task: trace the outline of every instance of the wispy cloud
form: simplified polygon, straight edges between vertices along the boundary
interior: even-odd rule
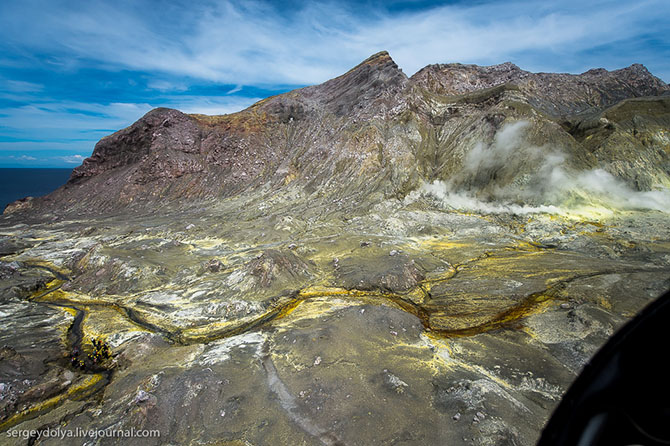
[[[160,106],[175,108],[187,113],[224,114],[235,112],[247,107],[262,98],[230,97],[178,96],[174,95],[163,97],[154,104],[144,103],[116,103],[106,104],[64,101],[60,102],[37,102],[16,107],[0,108],[0,127],[4,128],[5,136],[33,140],[37,137],[48,140],[59,140],[73,138],[72,132],[102,132],[106,134],[118,130],[131,124],[153,108]]]
[[[157,80],[152,80],[148,82],[147,86],[148,88],[158,90],[163,92],[168,91],[176,92],[188,90],[188,85],[183,82],[176,83],[164,80],[155,79]]]
[[[192,2],[178,0],[157,4],[149,0],[75,0],[28,0],[0,2],[0,156],[19,156],[24,153],[64,163],[63,157],[89,153],[100,136],[129,125],[156,105],[177,108],[189,113],[221,114],[238,111],[266,95],[324,81],[342,73],[375,52],[386,49],[409,76],[429,63],[454,62],[492,64],[509,60],[527,70],[581,72],[593,67],[618,68],[640,62],[667,82],[670,78],[670,34],[667,30],[670,2],[663,0],[532,1],[513,0],[466,2],[352,2],[299,0],[288,5],[264,0],[207,0]]]
[[[34,161],[38,159],[34,157],[26,155],[23,155],[19,156],[9,156],[9,158],[19,161]]]
[[[178,109],[185,113],[194,113],[216,115],[233,113],[243,109],[264,98],[256,97],[200,96],[172,96],[165,98],[165,106]]]
[[[5,87],[4,89],[5,91],[21,93],[30,93],[39,92],[44,89],[44,85],[39,84],[35,83],[17,80],[5,80],[4,83]]]
[[[75,154],[76,155],[64,156],[60,157],[61,160],[68,164],[81,164],[85,157],[81,155]]]
[[[226,94],[233,94],[241,91],[242,89],[242,85],[236,85],[234,88],[226,92]]]
[[[17,136],[29,137],[32,132],[33,138],[37,133],[51,138],[69,130],[116,129],[120,126],[137,119],[152,108],[149,104],[116,103],[106,104],[64,101],[62,102],[34,102],[16,107],[0,108],[0,125],[6,129],[16,129]]]
[[[202,2],[195,5],[176,2],[165,8],[156,9],[152,2],[105,2],[98,0],[66,3],[34,0],[21,2],[5,2],[0,11],[6,19],[0,35],[13,46],[52,54],[52,60],[69,68],[94,62],[133,69],[162,72],[234,84],[280,83],[302,85],[324,81],[348,68],[354,63],[381,49],[388,49],[409,75],[429,63],[455,61],[493,63],[511,59],[531,67],[552,70],[576,70],[622,63],[644,62],[667,78],[670,72],[668,57],[653,57],[659,51],[668,56],[670,44],[663,18],[670,14],[670,4],[664,0],[577,2],[524,2],[516,1],[460,3],[394,13],[385,8],[359,7],[336,2],[306,2],[292,8],[280,9],[264,2]],[[634,54],[620,54],[619,43],[649,38],[651,34],[656,40],[654,51],[646,53],[642,47]]]

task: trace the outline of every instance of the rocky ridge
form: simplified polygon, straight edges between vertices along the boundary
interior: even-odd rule
[[[637,191],[670,185],[670,165],[668,161],[667,111],[670,88],[640,65],[610,72],[600,68],[580,75],[529,73],[509,63],[488,67],[454,64],[428,66],[408,79],[386,52],[378,53],[341,76],[324,83],[268,98],[238,113],[220,116],[186,115],[175,110],[155,109],[130,127],[102,139],[64,187],[43,199],[33,200],[28,207],[83,211],[111,211],[115,209],[153,207],[167,202],[226,197],[265,186],[275,189],[292,183],[309,194],[345,194],[355,190],[367,195],[375,192],[401,197],[427,182],[446,180],[463,170],[467,154],[478,144],[492,144],[497,132],[508,123],[524,120],[531,123],[524,144],[565,152],[570,166],[582,170],[602,167]],[[504,160],[512,174],[494,178],[483,178],[470,187],[476,192],[482,187],[504,187],[522,180],[537,165],[524,165],[519,159]],[[634,178],[619,165],[627,162],[632,151],[637,158]],[[614,138],[622,148],[604,147]],[[616,105],[631,98],[639,98],[625,107]],[[605,110],[614,106],[618,112]]]

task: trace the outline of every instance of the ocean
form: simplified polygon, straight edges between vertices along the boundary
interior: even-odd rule
[[[18,199],[30,196],[36,197],[46,195],[66,183],[73,169],[53,168],[0,168],[0,213],[5,209],[6,205]]]

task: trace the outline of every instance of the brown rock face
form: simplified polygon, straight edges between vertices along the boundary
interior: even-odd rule
[[[202,171],[203,167],[189,160],[189,156],[200,152],[199,130],[193,119],[176,110],[158,108],[145,115],[142,119],[131,126],[102,139],[96,146],[92,156],[86,159],[81,166],[75,168],[69,183],[75,183],[84,179],[102,174],[113,169],[135,164],[142,165],[140,180],[147,182],[166,177],[178,177],[188,172]]]

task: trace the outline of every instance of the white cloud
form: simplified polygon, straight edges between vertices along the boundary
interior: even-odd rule
[[[49,1],[5,2],[0,12],[15,19],[4,24],[0,37],[14,44],[65,54],[53,59],[64,64],[81,64],[88,60],[131,69],[161,72],[233,84],[310,84],[324,81],[345,71],[357,62],[382,49],[388,50],[409,75],[429,63],[448,62],[495,63],[523,58],[523,54],[532,54],[527,60],[534,66],[524,68],[557,70],[587,68],[611,63],[611,58],[573,60],[578,53],[611,45],[610,57],[616,53],[616,43],[650,33],[659,18],[670,14],[670,4],[664,0],[579,2],[575,0],[560,3],[511,1],[440,6],[426,11],[395,14],[363,7],[357,9],[334,2],[325,3],[307,2],[302,7],[278,11],[266,3],[222,1],[183,6],[175,4],[158,12],[151,2],[121,2],[112,4],[98,0],[65,5]],[[628,63],[649,61],[637,59],[638,54],[630,54]],[[667,68],[666,61],[651,61]]]
[[[17,80],[5,80],[3,82],[5,91],[20,93],[30,93],[39,92],[44,89],[44,85],[25,81]]]
[[[39,134],[42,139],[56,140],[65,138],[71,139],[77,136],[86,138],[91,136],[80,132],[92,132],[96,134],[96,140],[108,133],[125,127],[133,123],[153,108],[160,106],[178,109],[185,113],[218,114],[226,114],[240,111],[262,98],[187,96],[189,95],[162,97],[160,104],[113,103],[109,104],[87,103],[70,101],[33,103],[25,106],[0,108],[0,127],[14,130],[16,136],[29,139],[35,134]]]
[[[166,98],[165,106],[174,108],[188,114],[197,114],[216,115],[233,113],[244,109],[264,98],[256,97],[237,97],[215,96],[211,97],[205,96],[174,96]]]
[[[37,159],[36,157],[25,155],[18,156],[10,155],[9,158],[20,161],[33,161]]]
[[[81,155],[76,154],[74,155],[57,157],[61,160],[66,163],[71,164],[81,164],[85,157]]]
[[[162,91],[184,91],[188,90],[188,86],[184,83],[176,83],[163,80],[156,79],[148,82],[147,87],[151,89]]]
[[[46,131],[52,134],[67,130],[117,129],[135,121],[152,108],[150,104],[133,104],[121,103],[103,104],[68,101],[60,102],[34,102],[28,105],[0,109],[0,126],[8,128],[22,128],[29,132],[39,131],[43,135],[42,131]]]
[[[242,85],[236,85],[234,88],[226,92],[226,94],[233,94],[242,90]]]

